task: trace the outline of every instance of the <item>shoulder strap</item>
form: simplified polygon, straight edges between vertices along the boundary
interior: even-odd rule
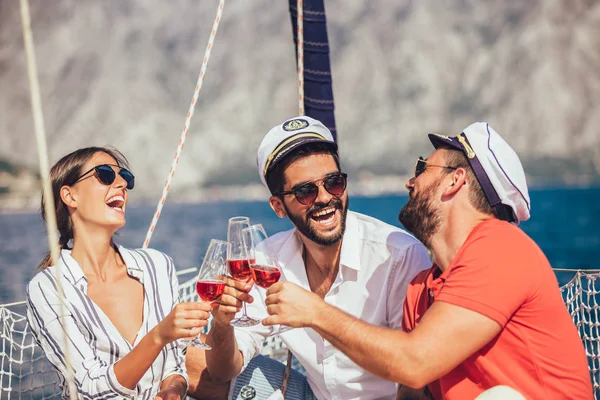
[[[285,397],[286,390],[290,375],[291,375],[292,355],[291,351],[288,350],[288,354],[287,358],[286,367],[282,384],[281,389],[282,396]]]

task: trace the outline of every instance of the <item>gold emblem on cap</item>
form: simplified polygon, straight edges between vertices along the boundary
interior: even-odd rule
[[[293,131],[302,129],[308,126],[308,122],[306,120],[302,119],[294,119],[287,122],[287,123],[283,125],[283,129],[286,131]]]
[[[456,136],[459,141],[463,146],[467,153],[467,155],[469,159],[473,159],[475,157],[475,153],[467,141],[464,135],[464,133],[462,133]]]

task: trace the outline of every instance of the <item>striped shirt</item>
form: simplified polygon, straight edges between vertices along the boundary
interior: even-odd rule
[[[129,250],[119,246],[118,250],[126,265],[128,274],[142,283],[144,290],[144,300],[143,323],[132,346],[120,333],[106,315],[87,295],[87,279],[78,263],[72,258],[70,250],[62,250],[60,259],[61,269],[61,280],[65,294],[66,317],[65,322],[68,339],[68,349],[79,399],[93,400],[124,399],[154,399],[160,388],[161,382],[170,375],[179,374],[188,380],[183,352],[185,345],[180,341],[173,342],[164,347],[162,351],[134,389],[129,389],[121,385],[115,376],[114,365],[137,345],[143,337],[167,315],[179,301],[178,281],[172,259],[163,253],[151,249]],[[27,299],[28,305],[27,318],[35,338],[49,360],[58,372],[63,398],[69,399],[68,387],[65,383],[66,371],[63,328],[59,317],[61,310],[57,287],[56,267],[49,267],[36,275],[27,286]]]

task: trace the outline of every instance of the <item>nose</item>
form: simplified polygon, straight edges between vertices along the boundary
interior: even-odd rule
[[[324,183],[322,180],[321,182],[317,182],[316,185],[318,189],[317,198],[315,199],[315,203],[321,203],[325,204],[329,203],[333,196],[325,189]]]
[[[120,189],[126,188],[127,184],[127,183],[123,177],[118,173],[115,171],[116,176],[114,181],[113,184],[114,187]]]
[[[406,182],[405,187],[408,190],[412,190],[414,187],[414,182],[416,178],[414,177],[412,177]]]

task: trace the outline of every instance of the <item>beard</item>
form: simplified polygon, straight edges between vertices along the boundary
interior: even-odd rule
[[[434,207],[434,195],[440,185],[441,179],[423,190],[421,193],[415,194],[414,189],[409,192],[409,199],[400,212],[398,218],[401,224],[429,249],[431,249],[431,240],[434,234],[438,231],[441,224],[441,218],[439,210]]]
[[[293,223],[297,230],[310,240],[322,246],[330,246],[339,242],[343,237],[346,227],[346,219],[349,201],[347,200],[345,206],[341,199],[333,197],[328,203],[316,203],[303,215],[293,214],[284,203],[285,210],[289,219]],[[327,234],[323,234],[316,229],[318,222],[312,220],[310,216],[315,213],[329,207],[333,207],[341,212],[341,220],[339,226],[334,231]]]

